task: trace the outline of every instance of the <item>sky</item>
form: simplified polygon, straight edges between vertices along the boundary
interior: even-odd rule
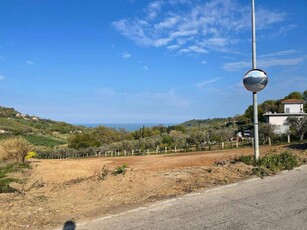
[[[251,68],[251,1],[247,0],[114,0],[110,1],[94,0],[0,0],[0,105],[14,108],[22,113],[70,123],[179,123],[193,119],[203,119],[219,117],[228,117],[244,113],[248,106],[252,104],[252,93],[246,90],[242,83],[243,76]],[[286,0],[255,0],[256,17],[257,68],[263,69],[267,74],[269,79],[267,87],[258,93],[258,103],[272,99],[280,99],[294,91],[302,92],[307,89],[307,13],[307,0],[290,1]]]

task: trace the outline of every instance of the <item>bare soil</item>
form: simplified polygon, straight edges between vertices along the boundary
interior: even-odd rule
[[[230,160],[242,155],[253,155],[253,148],[197,152],[162,155],[118,157],[108,158],[101,157],[97,158],[54,160],[31,160],[32,169],[19,176],[26,179],[25,183],[21,185],[16,183],[11,185],[21,190],[19,193],[7,194],[0,194],[0,229],[48,229],[61,228],[66,221],[71,220],[78,223],[101,217],[106,215],[113,214],[158,200],[185,194],[201,188],[209,188],[215,186],[234,182],[251,177],[251,167],[240,163],[230,163]],[[261,153],[285,150],[283,146],[277,147],[261,147]],[[115,168],[124,164],[128,166],[125,174],[113,174]]]

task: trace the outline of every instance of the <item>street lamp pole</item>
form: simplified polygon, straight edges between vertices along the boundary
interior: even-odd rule
[[[259,144],[258,117],[258,109],[257,96],[257,92],[253,92],[253,100],[254,120],[254,156],[255,160],[258,160],[259,158]],[[251,0],[251,11],[252,31],[252,69],[256,69],[256,36],[255,17],[255,5],[254,0]]]

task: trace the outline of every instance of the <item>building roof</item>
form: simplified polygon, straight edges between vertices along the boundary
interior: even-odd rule
[[[284,100],[280,103],[285,104],[303,104],[304,102],[304,100],[298,99],[286,99],[288,100]]]
[[[281,116],[290,117],[288,116],[302,117],[307,116],[307,113],[303,113],[303,112],[301,113],[266,113],[262,115],[265,116],[273,116],[271,117],[277,116],[275,117]]]

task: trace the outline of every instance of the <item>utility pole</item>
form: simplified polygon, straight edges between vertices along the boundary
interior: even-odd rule
[[[254,117],[253,121],[254,129],[254,156],[255,160],[259,160],[259,142],[258,119],[258,111],[257,92],[260,91],[266,87],[268,80],[268,78],[266,74],[263,70],[257,69],[256,64],[256,37],[255,14],[255,4],[254,0],[251,0],[251,11],[252,43],[252,69],[246,73],[243,79],[243,83],[246,89],[252,92],[253,94],[253,107]]]

